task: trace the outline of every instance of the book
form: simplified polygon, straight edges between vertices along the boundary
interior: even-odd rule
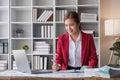
[[[44,70],[47,70],[47,57],[44,57]]]
[[[41,29],[41,38],[44,38],[44,26],[42,24]]]
[[[43,69],[43,57],[40,57],[40,69]]]
[[[3,50],[4,50],[3,46],[3,42],[0,42],[0,54],[3,54]]]
[[[3,53],[7,54],[8,52],[8,42],[4,42],[3,45]]]
[[[48,16],[50,11],[49,10],[45,10],[47,11],[45,12],[43,17],[41,21],[41,22],[45,22],[45,20],[47,16],[47,14]]]
[[[38,17],[37,21],[41,22],[43,18],[45,13],[46,13],[46,10],[44,10],[42,14]]]
[[[97,19],[97,14],[91,13],[81,13],[81,19],[84,18],[82,19],[87,18],[89,18],[87,19],[92,18]]]
[[[40,45],[42,46],[34,46],[35,49],[49,49],[51,47],[49,46],[44,46]]]
[[[49,15],[46,17],[45,21],[49,21],[50,19],[53,15],[53,11],[50,11]]]
[[[52,37],[51,36],[51,28],[50,30],[51,26],[48,25],[48,38]]]
[[[45,14],[44,18],[42,22],[46,22],[48,17],[52,11],[50,10],[49,9],[46,13],[46,16]]]
[[[35,41],[34,44],[36,46],[41,46],[42,45],[43,46],[50,45],[44,41]]]

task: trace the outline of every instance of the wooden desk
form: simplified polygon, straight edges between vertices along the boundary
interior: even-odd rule
[[[0,77],[0,80],[120,80],[120,78],[109,78],[111,79],[107,78],[101,78],[97,77],[83,78],[49,78],[35,77],[20,77],[16,76],[18,77]]]
[[[4,74],[0,74],[0,80],[120,80],[120,78],[101,78],[101,77],[89,77],[89,78],[83,78],[83,77],[80,77],[77,75],[75,79],[75,75],[73,75],[74,78],[67,77],[67,78],[63,76],[63,77],[56,77],[56,75],[55,76],[54,75],[52,76],[48,74],[48,76],[47,75],[43,74],[44,76],[30,76],[30,75],[25,76],[25,74],[19,75],[17,73],[15,73],[16,71],[15,72],[12,70],[8,70],[7,73],[5,72]],[[12,76],[11,75],[7,75],[10,74],[11,72]],[[15,76],[17,74],[17,76]],[[68,76],[68,73],[67,76]],[[7,73],[9,73],[7,74]],[[55,74],[57,74],[55,73]],[[12,73],[13,73],[13,74]],[[46,76],[47,76],[47,77]]]

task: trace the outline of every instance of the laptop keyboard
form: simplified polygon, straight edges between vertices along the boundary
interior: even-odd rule
[[[49,73],[53,73],[53,70],[32,70],[32,74],[38,74]]]

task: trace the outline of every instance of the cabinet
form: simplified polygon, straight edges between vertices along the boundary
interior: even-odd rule
[[[82,29],[85,30],[94,30],[95,32],[95,34],[94,39],[97,50],[97,53],[100,58],[100,38],[99,13],[99,0],[68,0],[70,1],[66,0],[0,0],[0,29],[0,42],[2,42],[3,44],[4,41],[8,43],[8,53],[4,54],[0,54],[0,60],[7,60],[8,65],[7,69],[13,69],[14,59],[12,54],[12,50],[21,49],[22,46],[26,44],[27,45],[29,46],[29,50],[27,52],[28,59],[30,62],[32,70],[33,69],[39,68],[35,66],[37,65],[35,64],[39,64],[35,62],[41,59],[39,58],[42,57],[47,58],[47,65],[48,65],[47,69],[51,69],[51,65],[52,65],[51,59],[54,59],[55,57],[56,51],[56,47],[58,36],[66,32],[64,28],[64,21],[63,21],[65,13],[71,11],[77,11],[79,14],[84,13],[97,14],[97,18],[96,21],[90,21],[92,20],[85,21],[81,21]],[[38,46],[35,46],[35,43],[39,43],[40,45],[40,42],[48,44],[49,48],[48,49],[49,54],[42,53],[34,54],[34,52]],[[18,33],[19,31],[20,33],[20,34]],[[44,18],[43,16],[44,14]]]

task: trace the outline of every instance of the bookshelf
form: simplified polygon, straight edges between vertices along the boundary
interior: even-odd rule
[[[8,48],[9,44],[8,46],[9,42],[9,0],[0,0],[0,70],[3,70],[8,69],[8,64],[9,66],[8,60],[9,62],[9,53]]]
[[[71,11],[77,11],[79,14],[84,13],[93,14],[97,15],[97,18],[93,20],[95,21],[89,19],[84,21],[81,21],[82,29],[85,30],[94,30],[95,32],[95,34],[94,39],[97,50],[98,57],[100,57],[100,28],[99,23],[100,25],[99,14],[99,0],[94,0],[88,1],[90,0],[56,0],[0,0],[0,43],[5,41],[6,42],[8,43],[8,51],[5,55],[4,53],[0,54],[0,60],[7,60],[7,69],[13,69],[15,68],[13,64],[15,64],[14,59],[12,54],[12,50],[21,49],[22,45],[26,44],[27,45],[29,46],[29,50],[27,52],[28,60],[30,61],[31,67],[32,69],[36,69],[40,68],[39,62],[41,62],[40,60],[42,56],[42,61],[45,62],[41,65],[47,65],[45,64],[47,62],[48,67],[44,68],[47,69],[51,69],[52,64],[51,59],[54,59],[55,57],[56,51],[56,47],[58,36],[66,32],[64,26],[64,21],[63,21],[65,13]],[[43,53],[35,52],[33,51],[37,50],[41,50],[40,45],[35,46],[35,43],[45,43],[43,47],[48,44],[46,52],[49,54],[46,54],[43,50]],[[20,32],[20,34],[17,33]],[[100,65],[101,64],[97,65],[100,66]],[[46,59],[47,56],[47,61]]]

